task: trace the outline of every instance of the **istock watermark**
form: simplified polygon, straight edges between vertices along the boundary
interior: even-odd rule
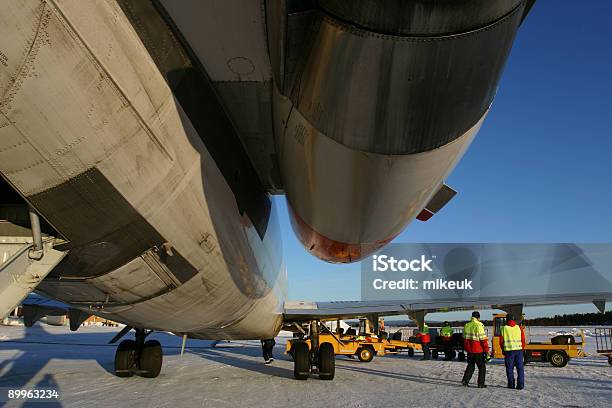
[[[471,280],[465,279],[461,281],[449,281],[438,278],[431,280],[425,280],[421,281],[411,278],[405,278],[398,280],[385,280],[381,278],[375,278],[372,283],[374,290],[415,290],[421,287],[426,290],[466,289],[473,289]],[[433,259],[423,255],[416,259],[397,259],[392,256],[388,256],[384,255],[372,255],[372,271],[377,272],[433,272],[432,265]]]
[[[383,272],[388,270],[393,271],[432,271],[431,264],[434,259],[427,259],[425,255],[421,255],[420,259],[407,260],[405,259],[396,260],[393,256],[390,257],[386,255],[372,255],[372,260],[373,270]]]
[[[443,278],[443,274],[436,273],[435,255],[429,250],[411,245],[407,246],[400,244],[391,246],[382,253],[371,256],[369,268],[362,263],[362,272],[365,278],[361,285],[371,282],[369,288],[362,288],[362,294],[366,294],[366,298],[371,298],[371,291],[384,292],[391,292],[394,299],[404,296],[392,292],[404,291],[465,290],[473,290],[473,283],[471,279],[466,278],[455,280]],[[382,297],[386,297],[387,293],[381,293]],[[422,249],[422,253],[417,253]]]
[[[412,302],[442,301],[456,302],[460,301],[489,300],[500,302],[532,298],[565,296],[575,294],[592,294],[594,300],[612,292],[612,244],[579,244],[563,243],[541,244],[437,243],[433,244],[391,244],[376,254],[361,261],[361,286],[362,300],[404,300]]]

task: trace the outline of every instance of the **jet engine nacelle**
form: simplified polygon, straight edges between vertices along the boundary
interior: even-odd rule
[[[501,73],[525,10],[525,1],[492,0],[443,2],[390,0],[377,2],[363,0],[348,2],[325,0],[318,2],[322,10],[310,10],[309,33],[303,43],[299,64],[295,64],[295,49],[276,53],[271,45],[276,91],[273,96],[276,141],[279,163],[294,230],[305,248],[318,257],[331,262],[350,262],[363,258],[388,243],[421,212],[455,166],[477,133],[492,102]],[[294,14],[286,9],[286,19],[268,20],[291,28],[287,30],[291,37],[297,16],[304,21],[304,10]],[[281,65],[279,55],[294,55]],[[299,42],[286,37],[282,43],[291,45]],[[293,61],[294,70],[285,73]]]

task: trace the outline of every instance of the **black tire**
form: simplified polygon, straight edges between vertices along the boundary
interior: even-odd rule
[[[115,372],[116,376],[121,377],[129,377],[133,375],[132,368],[135,364],[136,354],[136,344],[134,340],[123,340],[117,348],[115,356]]]
[[[548,356],[547,357],[552,366],[560,368],[565,366],[569,363],[569,358],[566,353],[562,351],[552,350],[548,352]]]
[[[292,349],[294,358],[294,378],[300,380],[305,380],[309,377],[310,373],[309,348],[306,342],[298,342],[294,344]]]
[[[612,367],[612,356],[608,356],[608,361],[609,365],[611,365]]]
[[[357,355],[360,361],[363,362],[370,362],[374,358],[374,354],[372,350],[368,347],[361,347],[361,348],[357,350]]]
[[[573,335],[557,335],[559,336],[552,337],[551,340],[551,344],[556,345],[562,345],[575,344],[575,339]]]
[[[458,361],[462,362],[465,361],[465,357],[466,357],[464,352],[462,351],[460,352],[459,352],[457,357]]]
[[[334,350],[332,344],[328,343],[322,343],[319,348],[319,378],[322,380],[333,380],[335,373],[335,355]]]
[[[408,348],[408,355],[409,357],[413,357],[415,352],[414,353],[414,348]]]
[[[438,359],[439,354],[437,350],[433,350],[431,353],[432,360],[433,359]]]
[[[452,361],[456,356],[456,352],[453,350],[445,350],[444,353],[446,362],[447,361]]]
[[[163,359],[163,354],[161,344],[156,340],[147,340],[144,344],[139,357],[139,368],[142,372],[141,375],[146,378],[154,378],[158,376],[161,370]]]

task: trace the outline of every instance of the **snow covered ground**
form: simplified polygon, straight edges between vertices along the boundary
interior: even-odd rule
[[[368,364],[338,356],[336,375],[334,381],[321,381],[315,377],[302,382],[292,379],[293,364],[283,353],[287,337],[278,337],[275,352],[276,360],[271,367],[263,364],[259,342],[251,341],[222,342],[211,348],[212,342],[188,340],[186,355],[180,356],[180,338],[163,333],[154,333],[150,337],[159,339],[164,346],[164,366],[158,379],[147,379],[136,376],[129,378],[118,378],[112,375],[115,347],[106,344],[119,329],[115,328],[88,326],[73,334],[68,328],[38,325],[30,329],[14,326],[0,326],[0,387],[23,388],[53,388],[58,390],[62,400],[41,406],[90,407],[292,407],[402,407],[406,406],[523,407],[542,406],[603,407],[612,405],[612,369],[605,358],[597,356],[572,360],[566,368],[554,368],[548,364],[532,364],[526,367],[526,390],[520,391],[506,389],[503,361],[495,360],[487,366],[487,389],[465,388],[459,384],[466,363],[437,361],[421,362],[418,353],[413,359],[403,355],[378,357]],[[547,337],[549,332],[569,331],[573,328],[530,328],[534,340]],[[587,352],[594,352],[594,337],[587,339]],[[5,406],[23,406],[13,401]]]

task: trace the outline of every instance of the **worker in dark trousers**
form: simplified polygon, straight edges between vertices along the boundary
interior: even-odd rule
[[[431,339],[430,337],[428,325],[424,321],[418,332],[417,337],[420,341],[422,346],[423,356],[422,360],[430,360],[431,358],[430,347],[429,349]]]
[[[452,340],[454,331],[449,322],[446,320],[440,330],[440,335],[444,349],[445,357],[445,361],[449,361],[453,359],[452,353],[453,349],[452,348]]]
[[[524,387],[524,363],[523,358],[525,347],[525,336],[523,328],[518,325],[511,314],[506,315],[506,324],[502,329],[502,335],[500,338],[500,344],[504,357],[508,384],[507,387],[513,389],[522,390]],[[514,370],[515,366],[517,371],[517,381],[515,382]]]
[[[273,355],[273,348],[275,345],[275,340],[273,339],[262,339],[261,341],[263,356],[266,365],[267,365],[271,364],[274,360]]]
[[[483,324],[479,321],[480,315],[478,311],[474,311],[470,322],[465,325],[463,334],[464,342],[464,349],[467,354],[467,366],[462,381],[462,385],[467,387],[477,365],[478,368],[478,388],[486,388],[485,382],[486,376],[486,369],[485,362],[489,352],[488,339]]]

